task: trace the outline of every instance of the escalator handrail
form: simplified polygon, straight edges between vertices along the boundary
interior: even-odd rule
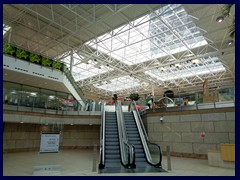
[[[99,162],[99,168],[102,169],[104,168],[105,164],[105,155],[104,157],[105,153],[105,111],[104,107],[105,101],[102,100],[101,103],[101,109],[102,113],[101,120],[100,137],[100,152],[99,159],[100,157]]]
[[[142,140],[143,144],[147,159],[150,164],[156,167],[161,167],[162,159],[162,150],[160,146],[161,145],[159,145],[155,143],[150,142],[150,141],[147,134],[143,123],[140,115],[138,110],[137,110],[135,101],[132,101],[131,108],[130,108],[132,111],[134,115],[135,119],[135,120],[138,126],[138,122],[139,122],[141,129],[139,132],[142,132],[143,132],[144,137],[146,138],[142,139],[141,133],[140,134],[140,136]],[[157,147],[159,151],[159,155],[160,155],[158,163],[153,163],[152,160],[149,150],[149,149],[145,143],[146,140],[147,145],[148,144],[151,144],[155,146],[157,146]],[[145,139],[145,141],[143,140]]]
[[[128,166],[134,168],[136,167],[135,162],[135,149],[134,145],[129,143],[128,141],[126,128],[125,123],[124,117],[123,114],[121,102],[119,102],[119,111],[121,122],[122,132],[124,145],[125,143],[128,147]]]
[[[135,162],[135,149],[133,145],[128,143],[128,141],[126,137],[126,131],[125,129],[123,117],[122,110],[121,102],[117,102],[116,110],[118,126],[119,140],[120,145],[121,161],[123,166],[127,168],[134,168],[136,167]],[[126,159],[126,153],[124,144],[128,147],[127,150],[128,148],[127,154],[128,152],[128,159]]]

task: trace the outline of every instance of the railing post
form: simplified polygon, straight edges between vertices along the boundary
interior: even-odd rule
[[[170,145],[167,145],[166,150],[167,148],[167,159],[168,171],[171,171],[171,165],[170,152]]]
[[[93,164],[92,171],[95,172],[96,172],[96,168],[97,156],[97,146],[98,145],[94,144],[93,149]]]

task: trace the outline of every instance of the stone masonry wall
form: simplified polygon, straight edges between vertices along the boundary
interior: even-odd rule
[[[217,112],[206,111],[200,112],[195,112],[191,114],[191,112],[171,113],[159,113],[147,114],[143,119],[150,141],[160,144],[165,154],[167,144],[170,145],[171,155],[189,157],[203,158],[207,158],[207,154],[208,150],[220,150],[220,143],[226,143],[235,144],[235,111],[230,111],[228,112],[221,111]],[[159,119],[160,115],[163,115],[165,121],[161,122]],[[205,134],[205,137],[202,137],[201,134]]]
[[[33,151],[38,151],[40,146],[41,132],[47,129],[49,127],[40,124],[22,123],[24,124],[18,123],[4,123],[3,144],[3,148],[4,152],[10,152]],[[60,149],[73,149],[92,148],[94,144],[99,145],[100,129],[100,125],[64,125],[60,137]]]

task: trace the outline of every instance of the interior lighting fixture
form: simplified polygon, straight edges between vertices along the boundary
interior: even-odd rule
[[[227,40],[227,45],[230,46],[233,44],[233,40],[229,40],[228,42]]]
[[[182,66],[179,64],[175,64],[175,67],[180,68]]]
[[[222,16],[218,16],[216,19],[217,22],[221,23],[224,19],[224,17]]]
[[[193,60],[192,61],[193,64],[198,64],[199,63],[199,59],[195,59]]]

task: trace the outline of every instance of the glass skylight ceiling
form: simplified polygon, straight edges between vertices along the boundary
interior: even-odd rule
[[[102,84],[104,85],[94,85],[95,87],[106,90],[107,91],[111,91],[113,92],[122,90],[136,87],[144,85],[140,83],[140,81],[130,76],[124,76],[122,77],[117,78],[110,80],[109,84],[108,82]]]
[[[203,36],[190,17],[181,5],[167,5],[149,14],[135,20],[112,31],[85,43],[85,45],[95,49],[123,63],[131,66],[165,56],[171,57],[172,54],[185,51],[191,51],[191,49],[203,46],[208,44]],[[159,69],[153,69],[145,72],[145,74],[164,82],[165,81],[171,81],[177,79],[185,79],[190,77],[194,77],[206,74],[211,74],[223,71],[225,71],[225,69],[217,57],[200,58],[197,62],[190,61],[182,62],[177,68],[177,64],[173,64],[170,66],[166,66]],[[74,61],[72,71],[73,76],[76,81],[81,80],[113,70],[107,66],[102,65],[93,59],[91,61],[89,58],[74,54]],[[94,84],[95,87],[108,91],[115,92],[127,89],[140,87],[143,86],[143,82],[130,76],[119,77],[119,78],[106,81],[102,80],[101,84]],[[70,62],[70,56],[67,57],[65,62]],[[176,59],[172,58],[175,63]]]
[[[182,64],[177,65],[179,66],[173,65],[160,69],[155,69],[144,72],[149,75],[162,81],[167,81],[184,78],[200,75],[208,74],[213,73],[222,72],[220,71],[225,71],[225,69],[222,64],[217,57],[210,57],[205,59],[203,58],[199,59],[193,63],[195,61],[188,61]]]
[[[108,71],[112,70],[110,67],[102,65],[96,61],[94,60],[88,60],[82,56],[78,55],[75,52],[73,55],[74,62],[74,66],[72,68],[72,74],[76,82],[77,81],[82,80],[96,75],[104,73]],[[70,66],[70,56],[67,57],[62,60],[62,61],[66,63],[69,68]]]
[[[167,5],[154,12],[136,20],[131,22],[128,24],[116,29],[109,33],[103,35],[93,40],[86,43],[88,45],[124,63],[131,65],[151,60],[152,59],[183,51],[205,45],[207,42],[193,22],[191,18],[183,8],[181,5]]]

